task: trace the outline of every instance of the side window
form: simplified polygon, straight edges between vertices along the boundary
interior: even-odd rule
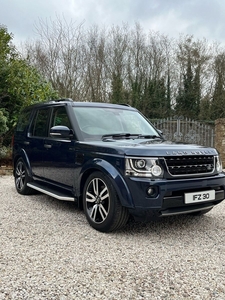
[[[25,111],[23,112],[22,112],[20,116],[16,127],[16,131],[19,132],[23,133],[26,129],[29,124],[30,117],[31,111]]]
[[[58,108],[54,108],[53,111],[51,123],[50,128],[54,126],[59,126],[59,125],[63,126],[67,126],[70,130],[71,128],[71,124],[65,108],[66,107],[56,107]]]
[[[49,108],[43,108],[45,109],[41,109],[37,110],[36,114],[33,120],[31,127],[31,131],[30,131],[32,136],[46,137],[47,135],[48,124],[49,114]]]

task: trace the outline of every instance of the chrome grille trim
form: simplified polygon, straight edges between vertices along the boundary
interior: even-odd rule
[[[173,156],[165,157],[165,163],[169,174],[174,177],[181,177],[195,175],[201,175],[212,174],[215,170],[215,157],[211,155],[197,155],[195,156]]]

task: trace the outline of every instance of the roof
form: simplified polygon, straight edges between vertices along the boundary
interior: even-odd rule
[[[25,108],[25,110],[28,109],[30,109],[38,107],[53,106],[58,105],[64,103],[64,104],[68,104],[73,106],[92,107],[99,107],[118,108],[118,109],[122,107],[125,109],[136,109],[126,104],[116,104],[101,102],[89,102],[73,101],[72,99],[68,98],[61,98],[63,99],[59,99],[51,100],[46,102],[42,102],[34,104]]]

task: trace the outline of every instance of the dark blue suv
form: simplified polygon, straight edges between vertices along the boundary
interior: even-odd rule
[[[156,217],[180,214],[205,214],[224,199],[225,177],[218,154],[215,149],[194,145],[172,143],[164,140],[162,134],[137,110],[127,105],[117,105],[102,103],[75,102],[69,99],[61,99],[54,101],[34,105],[27,108],[22,112],[15,131],[13,152],[15,185],[17,190],[20,194],[30,194],[36,190],[61,200],[77,201],[79,206],[83,208],[88,221],[92,227],[100,231],[107,232],[118,229],[125,225],[131,215],[137,219],[145,222]]]

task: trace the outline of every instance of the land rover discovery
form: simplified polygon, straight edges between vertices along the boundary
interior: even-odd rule
[[[225,179],[217,149],[194,145],[173,143],[169,141],[165,141],[162,134],[137,110],[127,105],[118,105],[102,103],[75,102],[70,99],[61,99],[28,107],[22,112],[15,130],[13,152],[15,185],[18,193],[25,195],[32,193],[36,190],[61,200],[76,201],[83,210],[90,225],[97,230],[107,232],[119,229],[126,224],[130,216],[145,222],[154,218],[179,214],[205,214],[224,199]]]

